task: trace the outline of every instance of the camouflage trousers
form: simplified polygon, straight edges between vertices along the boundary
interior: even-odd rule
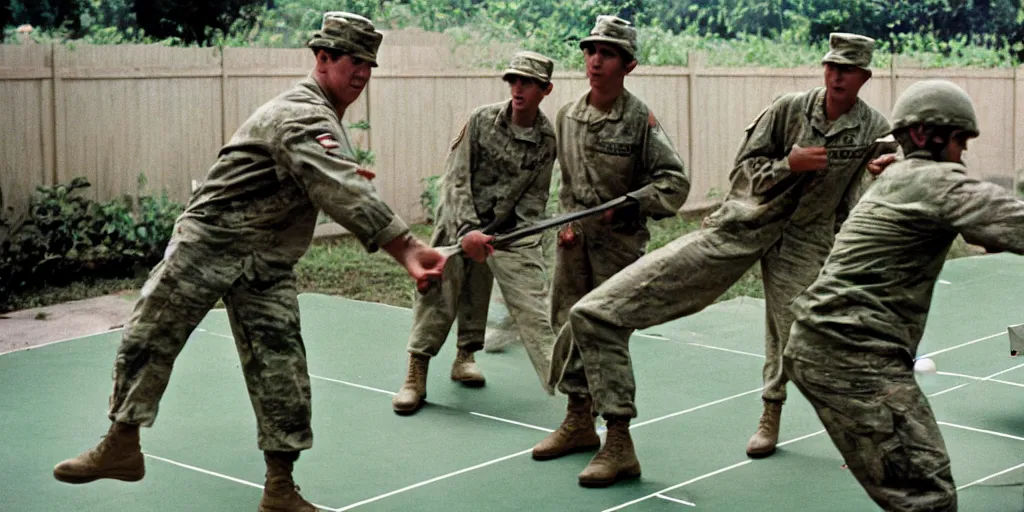
[[[312,444],[310,386],[304,345],[301,337],[299,311],[294,275],[290,264],[270,264],[254,255],[233,254],[228,251],[216,250],[186,231],[186,235],[174,234],[164,258],[151,272],[126,328],[115,360],[113,393],[110,399],[109,418],[113,421],[151,426],[157,415],[159,403],[169,381],[175,360],[193,331],[220,297],[225,302],[243,373],[257,420],[259,449],[265,451],[296,451],[310,448]]]
[[[579,301],[643,255],[649,236],[645,230],[632,234],[616,233],[608,227],[589,218],[572,224],[575,235],[575,242],[569,245],[559,245],[556,250],[554,274],[552,279],[551,324],[558,334],[552,353],[552,364],[549,382],[551,386],[566,394],[592,394],[591,370],[585,367],[585,360],[581,351],[582,345],[573,342],[574,338],[566,334],[572,309]],[[632,369],[626,365],[625,371],[632,383]],[[618,350],[617,346],[608,346],[612,350]],[[625,359],[628,363],[628,352]]]
[[[797,387],[811,403],[853,475],[874,501],[886,511],[954,512],[958,509],[956,488],[951,471],[950,459],[930,405],[914,379],[913,372],[904,362],[865,355],[863,368],[845,368],[785,358],[786,371]]]
[[[457,322],[457,345],[459,349],[474,352],[483,348],[493,282],[497,282],[519,336],[545,391],[553,393],[547,382],[549,372],[554,335],[548,319],[548,291],[546,273],[539,239],[531,238],[495,252],[482,265],[464,257],[456,257],[446,264],[442,285],[417,298],[413,310],[413,325],[407,348],[410,353],[432,357],[436,356],[444,344],[453,324]]]
[[[785,401],[787,380],[782,368],[782,355],[793,318],[789,308],[792,300],[812,282],[820,269],[829,245],[766,230],[761,232],[714,226],[690,233],[647,255],[612,276],[578,301],[569,312],[567,324],[558,331],[554,349],[552,378],[566,393],[587,390],[579,384],[586,381],[598,413],[635,416],[635,386],[628,346],[632,332],[696,313],[710,305],[760,260],[766,291],[766,360],[763,370],[765,400]],[[806,237],[816,241],[822,237]]]

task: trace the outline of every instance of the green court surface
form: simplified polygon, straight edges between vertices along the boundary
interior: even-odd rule
[[[300,301],[313,387],[314,446],[297,463],[296,478],[306,498],[328,510],[439,511],[685,511],[691,509],[726,511],[878,511],[849,473],[809,405],[792,385],[782,421],[782,445],[776,455],[762,460],[747,459],[743,450],[759,416],[764,321],[762,300],[739,299],[715,305],[696,315],[635,333],[632,343],[640,416],[633,423],[633,437],[643,470],[643,478],[606,489],[583,489],[576,482],[591,453],[545,462],[532,461],[528,450],[562,420],[565,398],[545,396],[520,344],[498,354],[478,353],[478,361],[489,380],[483,389],[463,388],[447,378],[455,350],[453,337],[431,366],[427,406],[414,416],[400,417],[391,412],[390,397],[403,381],[410,310],[317,295],[302,295]],[[179,358],[155,426],[142,432],[148,475],[139,483],[101,481],[76,487],[53,480],[52,465],[95,444],[107,428],[106,410],[112,365],[121,332],[91,336],[0,356],[0,426],[6,441],[0,455],[0,511],[253,511],[259,500],[265,467],[255,442],[255,423],[224,311],[212,311],[197,330]],[[1024,257],[995,255],[950,261],[943,272],[920,353],[934,358],[940,372],[918,377],[935,410],[952,457],[962,511],[1024,511],[1024,359],[1010,357],[1006,326],[1023,323]]]

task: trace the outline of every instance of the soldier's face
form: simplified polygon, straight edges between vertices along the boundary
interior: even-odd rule
[[[962,163],[963,153],[967,150],[968,142],[970,138],[967,134],[958,130],[951,133],[945,147],[940,155],[944,161]]]
[[[841,103],[851,102],[856,99],[861,88],[871,76],[869,72],[856,66],[831,63],[826,63],[824,67],[824,72],[825,84],[827,88],[827,93],[832,99]]]
[[[347,54],[333,59],[327,52],[321,51],[317,55],[316,73],[320,84],[331,97],[332,101],[342,107],[346,107],[356,101],[370,79],[372,67],[371,62]]]
[[[627,62],[619,52],[616,46],[602,42],[594,42],[586,45],[583,50],[587,72],[591,87],[600,89],[610,85],[621,84],[624,80],[625,76],[635,68],[636,64],[635,59]]]
[[[512,102],[511,104],[514,111],[527,112],[533,112],[537,110],[542,100],[552,90],[552,84],[543,85],[536,81],[528,78],[511,75],[505,80],[509,85]]]

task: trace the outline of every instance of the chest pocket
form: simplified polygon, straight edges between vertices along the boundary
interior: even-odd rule
[[[588,149],[591,171],[601,176],[616,177],[615,181],[621,180],[625,183],[629,183],[631,179],[634,160],[639,154],[639,144],[630,139],[621,137],[603,138],[599,135],[592,135]]]

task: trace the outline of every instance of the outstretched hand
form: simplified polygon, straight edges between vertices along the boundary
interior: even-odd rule
[[[867,166],[867,170],[873,175],[877,175],[881,173],[891,164],[896,161],[897,155],[896,153],[890,153],[878,157],[870,161]]]
[[[410,235],[397,238],[383,247],[399,263],[403,266],[415,281],[418,290],[422,293],[428,290],[433,283],[441,280],[447,257],[435,249],[424,244]]]
[[[489,244],[495,237],[488,235],[476,230],[470,232],[462,238],[461,245],[463,252],[473,260],[478,263],[484,263],[489,255],[494,254],[494,247]]]

